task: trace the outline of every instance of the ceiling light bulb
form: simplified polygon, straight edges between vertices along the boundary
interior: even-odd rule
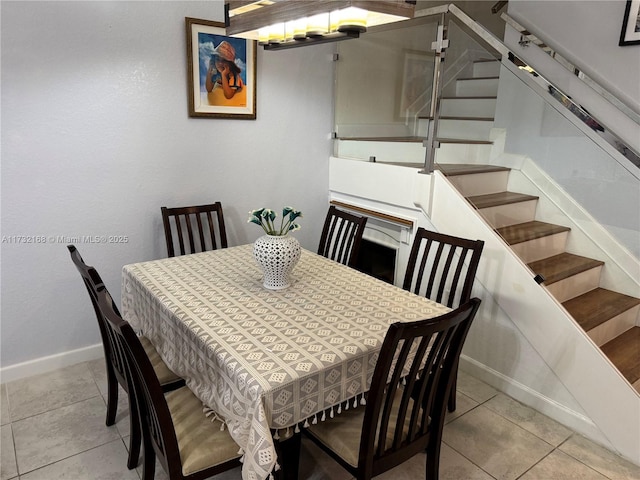
[[[321,13],[308,17],[307,21],[307,25],[306,32],[307,36],[321,36],[328,33],[329,23],[329,13]]]
[[[272,25],[268,27],[269,31],[268,39],[269,43],[283,43],[285,36],[285,27],[283,21]]]
[[[340,19],[338,25],[338,31],[343,32],[353,31],[362,32],[366,31],[367,27],[367,21],[368,11],[357,7],[349,7],[340,11]]]
[[[297,19],[293,21],[293,38],[298,40],[306,38],[307,18],[303,17],[304,18]]]

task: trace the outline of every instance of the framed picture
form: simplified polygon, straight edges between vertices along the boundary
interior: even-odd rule
[[[189,111],[189,117],[202,117],[236,119],[256,119],[256,41],[225,36],[224,23],[197,19],[186,17]]]
[[[403,57],[402,73],[397,113],[399,118],[403,119],[418,114],[430,104],[432,89],[434,62],[434,56],[431,52],[405,51]]]
[[[619,44],[621,46],[640,44],[640,0],[627,0],[620,39]]]

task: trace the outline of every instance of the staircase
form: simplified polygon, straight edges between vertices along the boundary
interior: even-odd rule
[[[558,301],[639,393],[640,390],[640,299],[601,287],[603,270],[607,268],[604,262],[567,251],[566,247],[571,231],[570,227],[544,222],[539,219],[537,196],[507,190],[510,169],[504,167],[463,163],[440,148],[437,154],[438,167],[485,220],[492,227],[531,270],[532,274]],[[484,142],[491,143],[489,139],[495,111],[495,100],[498,88],[499,62],[488,60],[474,63],[471,78],[460,78],[448,87],[442,100],[442,117],[439,131],[440,141],[472,144]],[[457,163],[441,163],[453,160]]]
[[[500,62],[491,59],[474,62],[469,77],[459,78],[444,87],[439,128],[437,133],[440,144],[436,154],[437,167],[531,270],[532,275],[566,310],[636,390],[640,391],[640,299],[602,287],[602,274],[607,268],[605,262],[568,251],[566,247],[571,231],[568,226],[548,223],[539,219],[538,196],[507,190],[510,168],[486,165],[491,157],[491,130],[493,126],[500,68]],[[355,137],[338,139],[338,156],[362,158],[375,157],[378,162],[420,166],[424,161],[424,148],[421,141],[425,138],[430,117],[421,117],[418,124],[417,134],[398,137]]]
[[[607,268],[604,262],[566,251],[566,245],[571,231],[569,227],[544,222],[536,219],[538,196],[507,191],[509,168],[484,165],[440,164],[438,168],[478,212],[530,268],[533,276],[556,298],[636,390],[640,393],[640,328],[637,323],[640,316],[640,299],[601,287],[602,271]]]

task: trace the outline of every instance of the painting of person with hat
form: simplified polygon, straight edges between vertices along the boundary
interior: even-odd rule
[[[208,93],[209,103],[213,105],[225,105],[242,106],[246,105],[246,96],[243,89],[244,85],[241,76],[241,69],[237,62],[235,49],[228,41],[223,40],[214,48],[209,60],[209,63],[205,81],[206,89]]]

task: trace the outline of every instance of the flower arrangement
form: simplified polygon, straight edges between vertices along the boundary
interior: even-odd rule
[[[302,217],[302,212],[296,210],[291,207],[283,207],[282,216],[278,229],[274,223],[277,215],[272,209],[263,208],[251,211],[249,213],[248,223],[254,223],[262,227],[266,234],[276,236],[283,236],[287,235],[289,231],[294,231],[300,229],[300,225],[294,222],[295,218]]]

